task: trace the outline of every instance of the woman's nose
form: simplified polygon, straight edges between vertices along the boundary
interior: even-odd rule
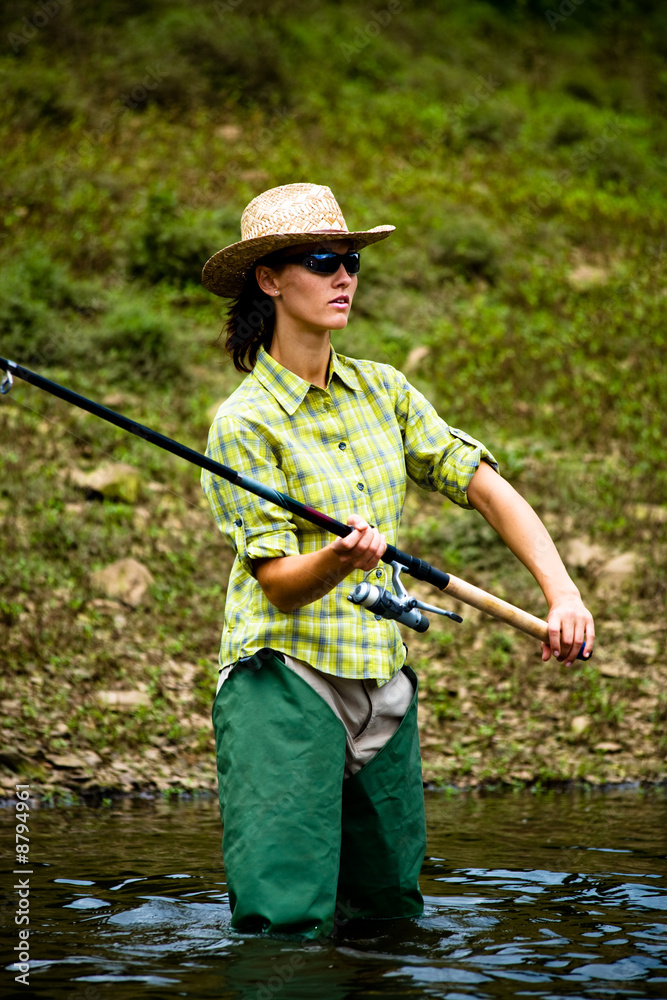
[[[349,284],[352,279],[351,274],[350,276],[342,263],[340,263],[338,271],[334,275],[334,281],[337,285],[341,283]]]

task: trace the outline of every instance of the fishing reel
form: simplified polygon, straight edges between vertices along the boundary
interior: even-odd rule
[[[422,634],[430,627],[430,620],[420,612],[424,610],[444,616],[459,623],[463,620],[459,615],[436,607],[421,601],[409,595],[400,578],[403,568],[397,561],[390,562],[392,569],[392,581],[395,594],[384,588],[380,588],[366,581],[361,582],[348,597],[348,601],[366,608],[373,613],[377,619],[383,618],[396,621]]]

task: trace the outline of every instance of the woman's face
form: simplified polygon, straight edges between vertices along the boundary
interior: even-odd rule
[[[349,275],[341,263],[335,274],[324,274],[311,271],[299,264],[289,264],[275,270],[260,265],[257,270],[257,279],[261,288],[275,300],[277,322],[309,331],[339,329],[346,327],[357,283],[357,274]],[[308,243],[291,248],[285,253],[297,257],[323,250],[332,251],[342,256],[352,247],[349,241],[333,240],[316,243]]]

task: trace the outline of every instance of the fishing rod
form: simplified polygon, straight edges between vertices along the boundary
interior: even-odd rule
[[[410,597],[399,578],[404,570],[414,578],[431,584],[448,595],[544,642],[549,643],[548,626],[546,622],[506,602],[391,545],[387,545],[382,561],[392,566],[392,578],[395,594],[364,581],[348,596],[348,600],[367,609],[377,616],[397,621],[419,632],[427,631],[430,622],[420,611],[426,610],[460,622],[460,616]],[[346,537],[353,529],[318,510],[243,474],[154,430],[40,375],[10,360],[0,357],[0,367],[6,374],[0,385],[0,394],[5,395],[11,390],[15,376],[142,439],[224,479],[266,500],[339,537]],[[583,646],[577,658],[584,659]]]

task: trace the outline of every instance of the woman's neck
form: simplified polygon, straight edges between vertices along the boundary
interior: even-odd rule
[[[302,333],[298,336],[285,334],[276,329],[268,352],[272,358],[284,367],[311,384],[326,388],[331,350],[330,332],[321,330],[311,333]]]

